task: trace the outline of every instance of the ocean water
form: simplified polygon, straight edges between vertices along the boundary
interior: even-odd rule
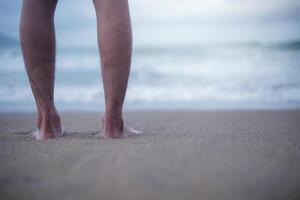
[[[300,108],[300,43],[295,41],[290,43],[262,44],[254,43],[216,44],[177,46],[141,47],[135,47],[133,53],[131,73],[125,104],[125,109],[130,110],[159,109],[176,110],[180,109],[199,110],[240,109],[289,109]],[[96,111],[103,110],[103,89],[99,64],[98,50],[94,48],[59,48],[57,54],[55,97],[58,108],[65,111]],[[34,102],[24,67],[20,50],[18,46],[6,46],[0,48],[0,111],[35,111]]]

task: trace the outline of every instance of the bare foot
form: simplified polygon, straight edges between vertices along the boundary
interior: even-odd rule
[[[63,129],[61,132],[57,132],[54,134],[46,134],[42,132],[39,129],[34,132],[33,133],[33,137],[37,140],[43,140],[50,139],[54,139],[63,135],[64,133]]]
[[[42,116],[39,112],[38,117],[37,124],[38,130],[36,130],[33,134],[33,135],[36,140],[41,140],[52,139],[63,135],[63,129],[62,129],[60,117],[56,110],[46,117],[42,117]]]
[[[136,136],[142,134],[142,132],[126,126],[124,126],[124,123],[122,119],[106,120],[104,115],[102,122],[103,124],[103,129],[101,137],[105,139],[106,139],[126,138]]]

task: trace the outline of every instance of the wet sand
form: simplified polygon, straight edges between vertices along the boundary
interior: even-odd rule
[[[44,142],[32,140],[31,133],[34,128],[35,118],[33,114],[12,113],[8,114],[0,114],[0,199],[52,199],[104,199],[146,200],[162,199],[166,200],[201,199],[226,199],[230,200],[279,199],[300,200],[300,111],[222,111],[200,112],[156,112],[126,112],[126,121],[131,127],[145,131],[143,135],[127,139],[108,140],[100,139],[93,136],[101,130],[101,114],[89,113],[63,113],[62,117],[66,135],[56,140],[49,140]]]

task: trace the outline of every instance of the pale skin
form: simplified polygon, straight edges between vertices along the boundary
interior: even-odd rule
[[[20,26],[20,33],[21,45],[26,69],[28,77],[35,100],[37,109],[37,126],[38,130],[34,135],[36,139],[41,140],[55,138],[63,133],[60,116],[55,106],[54,97],[55,65],[55,37],[54,16],[57,0],[23,0],[22,12]],[[139,134],[140,132],[128,127],[124,126],[123,115],[123,104],[126,92],[130,70],[132,46],[132,34],[128,4],[128,0],[93,0],[97,18],[97,27],[98,43],[101,60],[101,66],[105,100],[105,113],[102,120],[103,131],[102,136],[105,138],[119,138]]]

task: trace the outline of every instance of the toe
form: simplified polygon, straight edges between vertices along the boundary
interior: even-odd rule
[[[43,140],[43,139],[40,134],[39,130],[37,130],[33,132],[33,137],[37,140]]]
[[[124,127],[124,135],[125,137],[136,136],[142,134],[142,131],[139,131],[129,127]]]

